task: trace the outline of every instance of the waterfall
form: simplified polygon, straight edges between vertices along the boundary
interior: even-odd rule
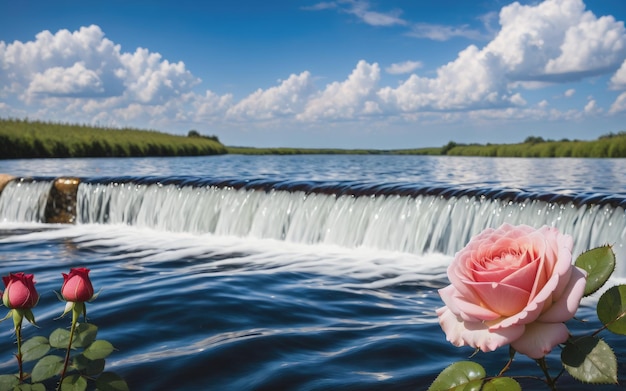
[[[45,217],[45,211],[48,198],[53,181],[38,181],[16,180],[8,182],[6,186],[0,194],[0,222],[43,222]]]
[[[445,197],[441,195],[423,195],[411,196],[395,194],[357,196],[350,194],[341,195],[298,191],[253,189],[211,186],[181,186],[173,184],[103,183],[81,183],[78,189],[77,222],[83,224],[124,224],[160,230],[273,239],[308,244],[329,244],[347,247],[368,247],[385,250],[420,254],[436,252],[452,255],[466,244],[472,236],[489,227],[497,227],[503,223],[554,226],[575,239],[574,256],[590,248],[608,243],[613,245],[616,253],[621,257],[626,243],[626,214],[622,205],[559,203],[529,198],[519,201],[467,195]]]

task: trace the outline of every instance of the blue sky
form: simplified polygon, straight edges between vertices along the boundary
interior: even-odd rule
[[[531,135],[552,139],[594,139],[603,134],[626,130],[626,2],[617,0],[475,1],[356,0],[194,1],[35,1],[1,2],[0,7],[0,116],[122,127],[127,126],[184,134],[193,128],[204,134],[215,134],[227,145],[270,147],[408,148],[446,145],[447,141],[492,143],[521,141]]]

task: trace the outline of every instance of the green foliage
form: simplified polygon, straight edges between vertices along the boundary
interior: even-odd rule
[[[35,158],[96,157],[120,157],[212,155],[226,153],[226,149],[219,141],[216,136],[185,137],[153,131],[140,130],[127,128],[121,129],[101,128],[83,125],[76,125],[12,119],[0,119],[0,158]]]
[[[105,366],[105,359],[115,350],[112,344],[107,341],[96,339],[98,329],[96,325],[88,323],[77,324],[71,348],[76,353],[72,356],[70,368],[62,383],[61,390],[73,390],[82,391],[95,382],[97,389],[102,390],[129,390],[126,382],[119,376],[111,372],[104,372]],[[6,375],[0,376],[0,391],[17,389],[31,390],[46,389],[41,383],[59,375],[63,368],[64,359],[56,354],[46,355],[51,349],[66,350],[69,344],[70,331],[60,328],[53,331],[48,339],[44,337],[37,336],[25,341],[22,347],[23,362],[38,360],[33,367],[30,379],[32,383],[19,383],[18,375]]]
[[[584,292],[585,296],[591,295],[603,286],[615,269],[615,256],[610,246],[607,245],[586,251],[579,256],[575,262],[576,266],[586,271],[587,275],[586,284]]]
[[[597,337],[589,336],[585,336],[573,341],[568,342],[561,353],[561,359],[565,368],[570,375],[576,379],[584,383],[607,384],[617,384],[617,362],[616,357],[611,348],[603,341]]]
[[[429,391],[434,391],[455,390],[459,391],[464,390],[471,390],[475,389],[479,390],[486,375],[485,370],[480,364],[469,361],[461,361],[452,364],[443,370],[432,383],[428,390]],[[478,385],[478,389],[474,387]]]
[[[19,383],[19,376],[15,375],[0,375],[0,391],[9,390],[13,390]]]
[[[501,157],[574,157],[605,158],[626,157],[626,132],[620,132],[609,137],[603,136],[596,140],[590,141],[571,141],[567,139],[563,139],[559,141],[545,140],[540,137],[529,136],[523,143],[511,144],[493,144],[481,145],[477,144],[465,145],[457,145],[451,148],[447,148],[454,142],[449,143],[441,149],[445,150],[447,155],[466,156]]]
[[[618,285],[620,286],[615,286],[606,291],[599,299],[597,307],[597,314],[600,321],[606,326],[608,330],[616,334],[626,335],[626,285]]]
[[[60,374],[63,367],[63,358],[59,356],[54,355],[50,355],[44,357],[36,363],[32,371],[31,378],[33,383],[41,382],[48,379]]]
[[[521,387],[519,383],[515,380],[509,377],[499,377],[491,380],[485,383],[481,391],[521,391]]]
[[[96,381],[96,385],[98,390],[105,391],[128,391],[129,389],[125,381],[120,377],[116,374],[111,372],[103,372]]]
[[[50,345],[47,338],[40,336],[36,336],[24,342],[22,346],[22,361],[27,362],[37,360],[46,355],[50,349]]]

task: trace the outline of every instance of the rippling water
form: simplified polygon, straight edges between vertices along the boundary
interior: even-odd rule
[[[107,360],[108,367],[123,376],[134,390],[425,390],[437,374],[450,363],[468,358],[473,350],[456,348],[446,342],[433,311],[442,304],[435,290],[448,284],[445,270],[455,251],[400,251],[386,245],[348,245],[335,241],[299,242],[278,237],[171,230],[148,225],[88,223],[57,225],[5,220],[0,223],[0,273],[23,271],[35,274],[41,299],[35,312],[41,331],[27,325],[25,338],[69,324],[67,319],[55,320],[63,310],[53,291],[61,289],[61,273],[78,266],[89,267],[96,290],[102,288],[101,296],[88,307],[91,320],[101,328],[99,336],[112,342],[118,349]],[[220,156],[201,158],[23,160],[0,161],[0,172],[21,176],[77,176],[90,180],[123,176],[164,178],[186,176],[215,180],[344,182],[380,185],[390,183],[412,184],[418,187],[439,186],[457,189],[492,189],[521,190],[534,194],[595,195],[626,198],[626,159],[504,159],[372,156]],[[0,374],[13,371],[11,326],[0,323]],[[493,374],[499,372],[509,354],[504,351],[474,356]],[[611,219],[596,219],[588,223],[589,231],[623,224],[623,207],[610,207]],[[519,356],[512,373],[542,375],[534,362]],[[591,298],[578,313],[592,327],[598,328]],[[622,363],[626,361],[626,345],[608,334],[601,334],[610,341]],[[590,389],[564,378],[563,389]],[[546,389],[536,380],[523,381],[526,389]],[[557,351],[547,358],[551,368],[561,366]],[[573,320],[568,326],[575,331],[589,326]],[[271,212],[258,211],[255,218],[273,218]],[[624,239],[624,231],[617,231],[615,240]],[[623,379],[626,369],[620,366],[620,375]],[[504,222],[513,217],[503,214]]]

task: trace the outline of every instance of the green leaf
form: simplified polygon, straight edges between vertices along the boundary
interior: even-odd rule
[[[584,383],[607,384],[617,384],[617,362],[615,354],[605,342],[598,338],[589,336],[585,336],[571,342],[567,342],[561,354],[562,363],[569,374],[576,379]]]
[[[592,249],[585,252],[580,255],[575,262],[576,266],[584,270],[588,273],[584,292],[584,296],[588,296],[594,293],[606,283],[615,268],[615,256],[612,250],[611,246],[606,245],[604,246]]]
[[[82,323],[77,326],[75,331],[74,340],[72,344],[72,348],[87,347],[95,341],[98,329],[94,324],[86,323]]]
[[[25,391],[46,391],[45,387],[44,385],[40,383],[32,384],[23,383],[16,387],[14,390]]]
[[[112,344],[105,340],[97,340],[87,347],[83,353],[85,357],[91,360],[99,359],[103,359],[110,355],[114,348]]]
[[[617,334],[626,335],[626,307],[626,284],[612,287],[602,294],[597,305],[597,315],[601,322],[612,332]]]
[[[24,342],[22,346],[22,361],[27,362],[37,360],[46,355],[50,349],[50,345],[47,338],[40,336],[36,336]]]
[[[72,345],[72,349],[89,346],[95,339],[97,334],[97,326],[89,323],[84,323],[77,325],[74,335]],[[70,331],[63,329],[56,329],[50,336],[50,346],[61,349],[66,349],[69,343]]]
[[[63,358],[56,356],[53,355],[44,357],[36,363],[31,374],[32,382],[40,382],[47,379],[57,375],[61,372],[63,365]]]
[[[460,390],[465,390],[468,385],[467,391],[474,389],[474,385],[478,383],[478,390],[482,384],[482,380],[486,375],[484,368],[479,364],[469,361],[461,361],[452,364],[443,370],[432,383],[428,390],[429,391]]]
[[[77,374],[75,374],[64,378],[61,387],[61,391],[82,391],[86,390],[87,386],[87,380],[83,377]]]
[[[88,376],[95,376],[99,374],[104,370],[105,364],[105,359],[99,359],[91,360],[87,358],[82,354],[74,356],[73,363],[74,367]]]
[[[129,388],[125,380],[116,374],[112,372],[103,372],[96,380],[96,386],[98,390],[103,391],[129,391]]]
[[[69,342],[70,331],[64,329],[60,329],[60,328],[55,330],[50,334],[49,341],[50,346],[55,348],[62,349],[67,349]]]
[[[482,389],[484,391],[521,391],[522,389],[520,385],[517,381],[512,378],[508,377],[497,377],[485,383]]]
[[[14,387],[18,385],[19,381],[19,379],[17,375],[0,375],[0,391],[4,391],[13,390]]]

